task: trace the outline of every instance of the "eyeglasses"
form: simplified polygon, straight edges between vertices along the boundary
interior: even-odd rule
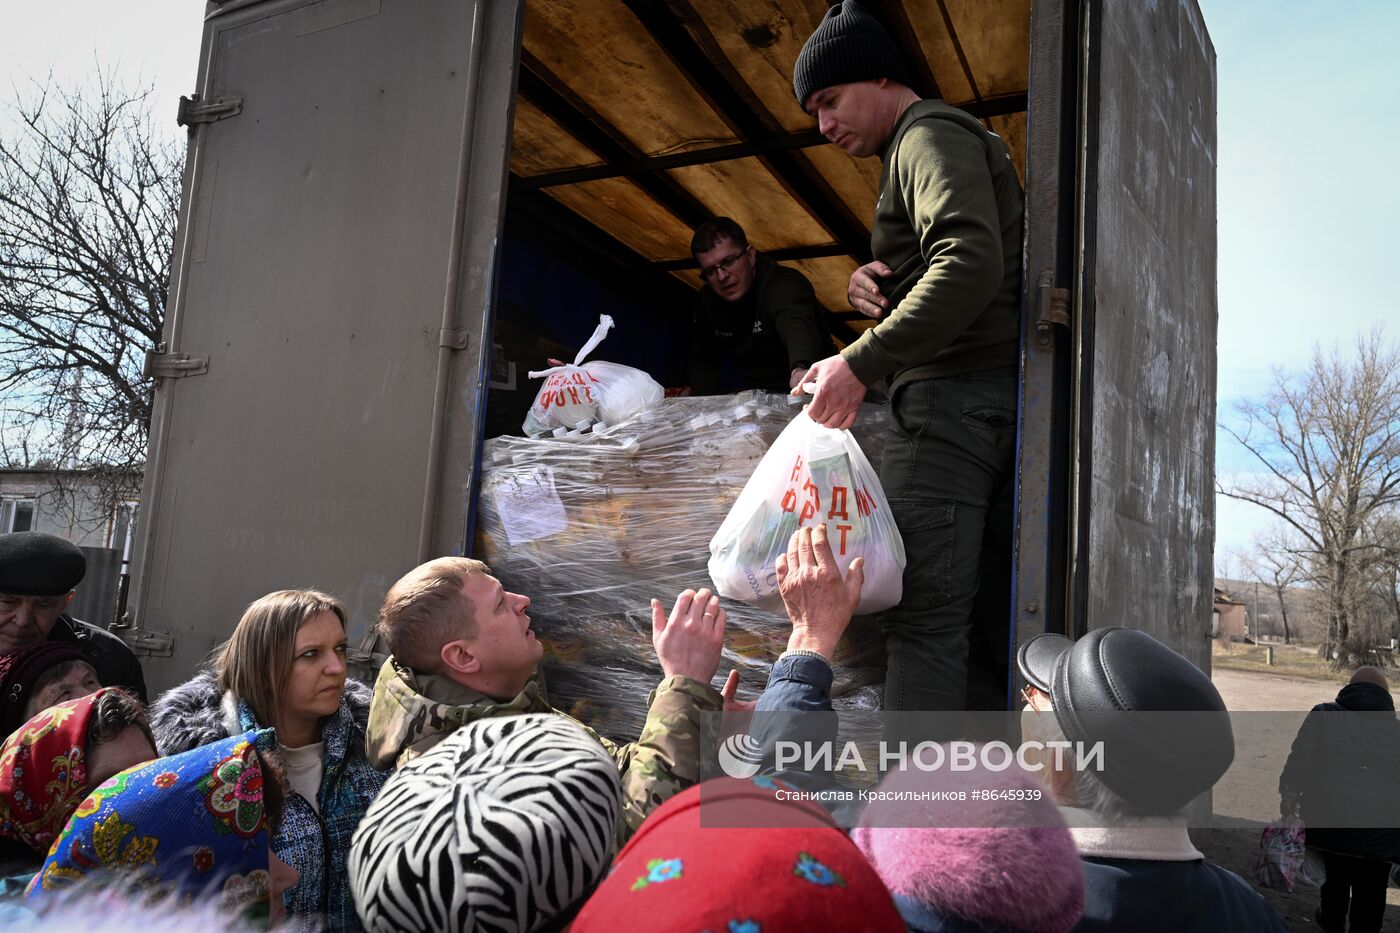
[[[732,255],[707,268],[701,268],[700,273],[702,279],[708,282],[713,281],[721,271],[728,275],[732,273],[736,265],[747,253],[749,249],[746,248]]]
[[[1044,700],[1048,700],[1047,695],[1036,687],[1032,685],[1027,685],[1022,687],[1020,693],[1023,700],[1026,705],[1039,712],[1045,712],[1049,710],[1040,705]]]

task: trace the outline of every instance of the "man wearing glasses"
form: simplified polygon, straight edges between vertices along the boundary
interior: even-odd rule
[[[690,373],[693,395],[710,395],[749,389],[785,392],[797,385],[813,361],[829,356],[833,349],[810,283],[800,271],[779,265],[750,246],[742,227],[725,216],[709,220],[694,232],[691,248],[705,283],[698,299],[693,320]]]

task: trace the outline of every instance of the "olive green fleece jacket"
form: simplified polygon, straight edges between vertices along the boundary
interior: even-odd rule
[[[908,380],[940,377],[1016,365],[1018,350],[1023,194],[1005,143],[968,114],[939,100],[922,100],[910,106],[900,118],[882,156],[883,165],[872,235],[872,254],[894,271],[880,286],[892,305],[882,320],[843,351],[844,359],[864,385],[892,375],[892,387]]]

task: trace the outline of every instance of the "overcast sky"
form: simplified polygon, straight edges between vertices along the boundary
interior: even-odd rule
[[[1400,196],[1391,175],[1400,142],[1400,57],[1392,46],[1400,31],[1400,4],[1390,0],[1351,0],[1343,5],[1302,0],[1199,0],[1218,55],[1219,339],[1219,417],[1230,418],[1233,402],[1266,389],[1271,366],[1302,366],[1316,341],[1348,340],[1374,322],[1395,316],[1396,228]],[[99,61],[130,81],[151,84],[156,115],[175,133],[176,98],[194,89],[204,4],[195,0],[140,0],[132,4],[68,0],[11,4],[0,37],[0,66],[9,85],[21,86],[31,77],[69,84],[89,78]],[[1218,510],[1218,550],[1246,546],[1262,521],[1256,509],[1222,500]],[[1223,473],[1250,469],[1249,459],[1221,434],[1217,468]]]

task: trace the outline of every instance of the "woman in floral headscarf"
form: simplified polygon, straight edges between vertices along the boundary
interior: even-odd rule
[[[268,850],[272,824],[280,794],[279,780],[266,772],[255,745],[261,734],[250,732],[122,772],[97,788],[79,805],[26,892],[31,900],[41,900],[99,876],[117,876],[123,884],[154,897],[183,896],[215,897],[228,912],[268,916],[269,904],[281,905],[281,892],[297,880]]]
[[[119,689],[110,688],[42,710],[0,744],[0,873],[11,875],[35,870],[60,830],[93,787],[115,773],[155,757],[154,744],[140,703]]]

